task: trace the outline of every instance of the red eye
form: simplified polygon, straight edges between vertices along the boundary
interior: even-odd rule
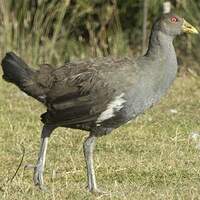
[[[176,22],[178,21],[177,17],[173,16],[172,18],[171,16],[171,22],[175,23]]]

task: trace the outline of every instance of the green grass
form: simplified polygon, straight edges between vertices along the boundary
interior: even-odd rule
[[[200,153],[191,140],[189,136],[192,131],[200,131],[200,120],[199,116],[200,110],[200,79],[184,76],[178,78],[167,96],[162,99],[161,103],[148,111],[134,121],[116,130],[112,134],[98,139],[95,155],[95,167],[99,186],[111,192],[108,196],[93,196],[85,190],[86,182],[85,165],[82,150],[82,145],[87,133],[75,130],[65,129],[57,129],[51,137],[48,149],[45,176],[45,182],[49,189],[48,193],[41,192],[33,184],[32,177],[33,171],[22,168],[27,164],[35,164],[38,153],[41,127],[40,116],[45,110],[43,106],[31,98],[24,95],[14,86],[0,79],[0,189],[0,199],[10,200],[77,199],[120,199],[168,199],[200,199]],[[102,56],[102,49],[94,43],[99,39],[101,43],[105,42],[104,34],[100,35],[95,26],[103,27],[106,19],[112,22],[107,31],[107,37],[112,54],[116,55],[131,54],[137,52],[138,48],[137,44],[141,42],[141,10],[134,12],[134,7],[139,1],[122,1],[125,7],[120,8],[115,12],[116,16],[110,15],[115,7],[104,3],[95,11],[95,5],[88,1],[79,0],[71,8],[70,1],[66,0],[59,1],[55,0],[49,1],[40,1],[39,6],[34,15],[34,19],[32,23],[33,15],[32,11],[28,5],[29,1],[19,0],[17,4],[12,0],[2,0],[0,7],[0,58],[4,56],[5,52],[12,50],[24,58],[26,62],[34,65],[45,62],[59,64],[70,59],[85,58],[93,56],[95,51],[98,56]],[[192,61],[198,63],[199,55],[199,37],[188,36],[187,40],[182,36],[177,44],[178,55],[185,56],[188,61],[188,55],[197,55]],[[197,1],[184,1],[177,2],[177,9],[195,26],[199,27],[199,9]],[[152,19],[158,14],[162,1],[152,0],[149,10],[149,28],[152,23]],[[12,183],[6,183],[13,175],[20,162],[22,154],[22,146],[26,147],[23,165]],[[123,19],[130,25],[128,29],[122,30],[119,19]],[[90,33],[87,39],[81,36],[80,31],[84,29]],[[133,24],[129,18],[126,2],[128,8],[133,8],[129,12],[133,17]],[[97,21],[91,18],[95,13],[100,17]],[[177,114],[170,113],[170,109],[177,109]],[[131,42],[128,38],[128,32],[131,32]],[[134,49],[130,48],[129,42],[133,43]],[[63,16],[67,12],[67,17]]]
[[[0,191],[0,199],[12,200],[53,199],[129,199],[200,199],[200,153],[188,136],[191,132],[200,130],[199,116],[200,110],[200,94],[199,90],[200,86],[200,80],[190,76],[184,76],[178,77],[168,95],[156,106],[137,118],[134,122],[127,124],[116,130],[110,135],[100,138],[97,143],[95,154],[95,165],[97,176],[97,180],[100,187],[111,192],[109,196],[95,196],[86,191],[86,187],[85,165],[82,150],[82,144],[87,134],[81,131],[66,129],[57,129],[51,137],[48,149],[45,176],[45,182],[50,192],[42,192],[33,185],[32,177],[33,171],[29,169],[25,169],[21,167],[13,182],[7,184],[3,187],[4,191]],[[25,155],[23,166],[29,163],[33,164],[36,162],[39,145],[41,127],[40,114],[45,111],[44,107],[36,101],[31,98],[24,95],[16,87],[1,80],[0,81],[0,153],[0,186],[4,185],[7,180],[12,177],[21,159],[22,153],[22,144],[25,148]],[[177,114],[170,113],[170,109],[177,109]]]

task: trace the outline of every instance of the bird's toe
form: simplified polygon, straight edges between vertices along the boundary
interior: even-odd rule
[[[109,192],[98,188],[92,188],[88,190],[90,191],[88,192],[90,192],[97,195],[106,195],[111,194]]]
[[[37,166],[34,168],[34,178],[33,176],[34,183],[37,187],[38,185],[40,189],[43,189],[44,182],[43,181],[43,171],[39,169],[41,168]]]

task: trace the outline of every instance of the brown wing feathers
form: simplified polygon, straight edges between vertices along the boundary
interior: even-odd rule
[[[82,73],[74,74],[65,79],[57,80],[50,92],[47,96],[48,108],[48,112],[42,116],[44,121],[47,123],[59,124],[59,125],[63,124],[68,125],[84,123],[89,122],[95,122],[98,116],[102,111],[102,109],[106,109],[107,102],[111,98],[105,98],[105,95],[108,95],[108,91],[103,89],[105,89],[105,83],[101,81],[97,74],[95,70],[90,70]],[[61,71],[58,72],[61,73]]]
[[[31,70],[24,62],[24,61],[13,53],[8,53],[2,62],[3,69],[4,73],[3,77],[8,81],[12,82],[29,95],[35,98],[47,106],[47,112],[42,117],[43,123],[50,123],[70,125],[71,124],[79,124],[87,122],[90,123],[95,123],[98,116],[106,109],[107,105],[112,98],[115,90],[107,84],[107,82],[104,76],[106,76],[106,71],[114,70],[108,67],[106,63],[113,62],[113,59],[101,61],[101,60],[82,62],[69,63],[62,67],[55,69],[50,65],[47,64],[41,65],[39,70]],[[103,70],[99,69],[103,68]]]

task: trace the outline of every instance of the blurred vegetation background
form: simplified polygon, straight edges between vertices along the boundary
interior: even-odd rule
[[[88,57],[114,55],[122,56],[125,55],[139,55],[142,51],[142,36],[144,1],[138,0],[52,0],[1,0],[0,7],[0,56],[3,57],[6,51],[12,50],[24,57],[27,62],[34,65],[45,62],[56,64],[60,64],[73,59],[78,59]],[[179,62],[184,69],[200,74],[200,68],[198,64],[200,61],[200,36],[195,36],[185,35],[176,39],[175,44]],[[200,0],[172,0],[172,10],[184,17],[191,23],[198,28],[200,25]],[[162,8],[164,0],[148,0],[147,34],[149,34],[153,22],[162,12]]]
[[[32,170],[25,170],[24,165],[28,163],[35,163],[38,153],[41,123],[39,119],[39,114],[45,111],[44,107],[21,93],[15,86],[0,79],[0,136],[0,199],[5,200],[17,199],[24,200],[71,199],[75,200],[86,199],[122,200],[133,199],[200,199],[200,161],[199,157],[200,125],[200,78],[192,75],[200,75],[200,36],[186,34],[176,38],[175,45],[181,72],[185,73],[190,72],[188,76],[179,76],[167,96],[160,104],[147,112],[134,122],[126,125],[115,131],[115,133],[99,139],[95,155],[95,161],[99,184],[105,186],[107,191],[111,191],[110,196],[95,197],[87,193],[85,187],[86,180],[84,160],[82,152],[82,143],[86,134],[77,130],[65,129],[56,130],[49,145],[45,175],[45,182],[48,187],[48,192],[42,192],[36,189],[32,181]],[[117,55],[139,56],[143,51],[143,34],[145,2],[148,8],[146,24],[147,43],[153,21],[162,14],[164,0],[0,0],[0,61],[7,51],[14,51],[24,59],[29,64],[35,66],[40,63],[51,63],[60,65],[67,61],[98,56]],[[171,0],[172,10],[184,17],[189,22],[200,30],[200,0]],[[14,180],[9,182],[15,172],[23,154],[22,146],[25,146],[25,155],[23,163]]]

